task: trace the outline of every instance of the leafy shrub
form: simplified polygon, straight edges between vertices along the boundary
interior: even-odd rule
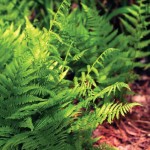
[[[118,33],[109,22],[107,16],[99,16],[96,9],[91,9],[82,3],[82,9],[78,8],[69,13],[70,4],[68,0],[64,0],[60,6],[57,12],[53,12],[53,18],[50,22],[50,29],[43,28],[42,30],[33,26],[26,17],[26,27],[16,29],[13,24],[5,26],[1,23],[1,30],[0,45],[1,49],[0,58],[0,145],[1,150],[17,150],[21,149],[29,150],[70,149],[81,150],[85,148],[90,149],[94,149],[92,145],[98,139],[91,139],[92,132],[97,126],[105,121],[112,122],[114,118],[119,118],[120,114],[124,116],[133,106],[139,105],[136,103],[127,103],[123,97],[130,89],[127,83],[134,79],[133,69],[136,64],[133,60],[137,57],[133,55],[135,47],[131,43],[131,38],[123,33]]]

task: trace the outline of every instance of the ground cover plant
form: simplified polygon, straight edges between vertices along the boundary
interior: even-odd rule
[[[105,121],[111,123],[115,119],[125,115],[132,107],[141,104],[135,103],[128,103],[124,96],[131,92],[128,83],[133,81],[136,77],[133,71],[134,67],[138,66],[143,67],[149,66],[147,65],[135,62],[135,59],[149,54],[149,52],[142,52],[141,49],[147,46],[150,41],[143,38],[149,34],[147,18],[147,13],[143,10],[147,6],[142,0],[139,5],[135,5],[128,7],[128,9],[117,10],[111,14],[105,14],[100,16],[98,11],[92,2],[92,8],[81,2],[81,6],[71,10],[70,8],[71,2],[68,0],[64,0],[59,6],[57,10],[49,9],[51,15],[50,19],[49,28],[47,22],[46,26],[41,29],[41,25],[35,24],[30,17],[20,18],[1,18],[0,27],[0,93],[0,149],[5,150],[55,150],[62,149],[67,150],[97,149],[92,144],[99,139],[92,138],[92,132],[97,126]],[[110,21],[114,15],[122,13],[121,19],[124,29],[129,32],[119,32],[113,28]],[[34,4],[23,5],[21,1],[13,1],[12,9],[18,2],[24,9],[29,11]],[[0,14],[7,13],[5,9],[9,10],[10,5],[6,8],[4,7]]]

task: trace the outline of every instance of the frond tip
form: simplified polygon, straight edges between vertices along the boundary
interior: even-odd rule
[[[131,90],[129,86],[128,85],[128,84],[121,82],[116,82],[116,83],[105,88],[97,94],[95,95],[94,100],[99,97],[104,97],[104,96],[106,93],[108,97],[112,92],[115,94],[117,89],[118,90],[120,91],[122,87],[123,88],[128,88],[126,89]]]
[[[96,112],[97,116],[101,119],[99,119],[101,124],[102,123],[103,123],[104,120],[106,120],[110,123],[112,123],[112,122],[115,118],[119,119],[120,115],[125,116],[125,114],[126,114],[135,106],[141,106],[141,104],[135,102],[133,103],[118,103],[112,102],[110,103],[104,103],[102,107],[101,108],[97,108]]]

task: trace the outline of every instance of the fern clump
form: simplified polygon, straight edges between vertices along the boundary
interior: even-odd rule
[[[64,0],[57,11],[49,10],[53,15],[51,20],[49,29],[35,27],[25,16],[26,24],[23,26],[18,26],[13,23],[5,25],[5,19],[1,19],[0,30],[1,35],[0,40],[0,64],[1,62],[0,71],[0,149],[5,150],[15,149],[30,150],[68,149],[81,150],[85,148],[94,149],[93,144],[96,139],[91,139],[92,132],[97,126],[105,121],[112,122],[115,118],[119,119],[120,115],[124,115],[128,113],[131,108],[140,104],[126,102],[123,96],[130,90],[128,82],[134,80],[133,69],[135,65],[132,50],[135,48],[126,34],[117,32],[109,22],[109,18],[105,15],[100,17],[96,9],[88,7],[82,3],[82,9],[78,8],[70,12],[70,1]]]

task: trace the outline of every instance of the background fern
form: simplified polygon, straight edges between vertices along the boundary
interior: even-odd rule
[[[148,47],[150,43],[149,39],[147,37],[150,35],[149,30],[149,15],[150,17],[149,9],[150,9],[148,1],[144,0],[138,0],[136,6],[135,4],[128,7],[123,7],[115,10],[110,14],[109,14],[108,18],[111,19],[116,16],[120,14],[123,16],[120,16],[120,20],[123,26],[122,29],[127,36],[128,34],[128,38],[130,39],[131,50],[134,54],[135,52],[135,58],[139,58],[144,56],[148,56],[150,53],[148,49]],[[136,63],[133,65],[140,67],[140,66],[143,67],[144,65],[145,64]],[[143,49],[148,52],[142,52]]]

